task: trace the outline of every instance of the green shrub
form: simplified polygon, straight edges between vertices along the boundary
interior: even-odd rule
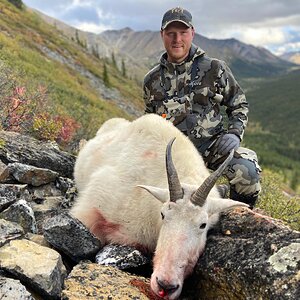
[[[284,221],[287,225],[296,230],[300,230],[300,200],[299,196],[290,195],[283,183],[283,178],[278,174],[268,170],[264,170],[262,178],[262,189],[257,206],[265,211],[269,215],[274,218],[280,219]]]
[[[9,0],[7,1],[13,4],[13,5],[20,9],[22,9],[24,5],[22,1],[23,0]]]

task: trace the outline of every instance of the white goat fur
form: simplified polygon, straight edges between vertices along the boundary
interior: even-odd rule
[[[193,268],[199,256],[204,250],[207,230],[217,219],[218,213],[225,209],[244,204],[228,199],[220,199],[220,195],[215,187],[211,190],[204,206],[200,208],[189,201],[190,196],[210,174],[205,165],[202,158],[190,140],[168,121],[154,114],[149,114],[141,117],[132,122],[118,118],[109,120],[102,125],[96,136],[87,143],[79,153],[75,166],[74,176],[79,191],[79,195],[71,213],[85,224],[104,244],[115,243],[139,246],[152,252],[156,249],[154,261],[154,271],[151,281],[151,286],[154,292],[167,299],[174,299],[179,296],[184,278]],[[165,163],[165,153],[168,142],[176,136],[171,155],[184,191],[184,199],[175,202],[168,202],[168,187]],[[171,217],[166,216],[167,221],[173,223],[171,230],[164,227],[164,234],[161,230],[163,222],[161,215],[162,209],[165,215],[172,209],[180,205],[185,207],[178,212],[177,220],[171,222]],[[162,278],[162,282],[180,286],[177,290],[166,296],[157,283],[158,278]],[[195,223],[198,231],[198,222],[207,224],[206,228],[199,233],[193,233],[192,225],[185,225],[191,221]],[[144,190],[137,186],[143,184]],[[182,266],[178,261],[182,258]],[[159,235],[163,236],[158,242]],[[171,255],[166,251],[173,251]],[[191,249],[185,251],[185,247]]]

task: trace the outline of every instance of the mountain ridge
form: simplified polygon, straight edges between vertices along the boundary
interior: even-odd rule
[[[159,31],[143,30],[145,31],[136,31],[128,27],[119,30],[115,29],[103,31],[102,33],[96,34],[75,29],[71,26],[64,23],[35,10],[46,21],[62,31],[71,38],[75,38],[76,31],[80,38],[85,39],[87,43],[87,48],[91,51],[96,49],[100,57],[109,57],[114,53],[120,67],[122,60],[126,62],[129,70],[136,76],[138,81],[142,81],[143,76],[148,72],[151,67],[158,63],[160,57],[164,50]],[[256,77],[258,73],[262,76],[271,76],[280,74],[295,66],[295,64],[276,56],[266,49],[261,47],[256,47],[233,38],[227,39],[210,39],[200,34],[196,33],[193,41],[195,45],[201,48],[210,56],[226,61],[232,69],[237,78],[248,77]]]

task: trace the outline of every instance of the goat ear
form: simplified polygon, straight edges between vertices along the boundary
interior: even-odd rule
[[[207,210],[209,215],[222,212],[236,207],[249,207],[249,205],[245,203],[237,201],[231,199],[217,198],[209,198],[207,202]]]
[[[144,189],[154,196],[157,199],[161,202],[163,203],[169,201],[169,191],[168,189],[160,188],[152,186],[142,185],[138,185],[136,186]]]

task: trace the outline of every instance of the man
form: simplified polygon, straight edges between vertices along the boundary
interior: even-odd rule
[[[235,154],[226,171],[225,176],[229,179],[230,191],[230,198],[244,202],[253,207],[260,191],[260,170],[255,152],[240,146],[248,119],[248,104],[241,88],[236,81],[227,65],[222,61],[208,57],[202,49],[196,47],[192,42],[195,33],[192,21],[192,16],[187,10],[177,7],[166,12],[162,18],[161,35],[166,51],[160,59],[160,64],[155,67],[144,77],[144,99],[146,107],[145,112],[158,114],[170,121],[185,134],[189,137],[203,157],[205,162],[210,169],[215,170],[224,160],[230,151],[234,148]],[[228,119],[228,124],[226,129],[220,110],[220,106],[225,106]]]

